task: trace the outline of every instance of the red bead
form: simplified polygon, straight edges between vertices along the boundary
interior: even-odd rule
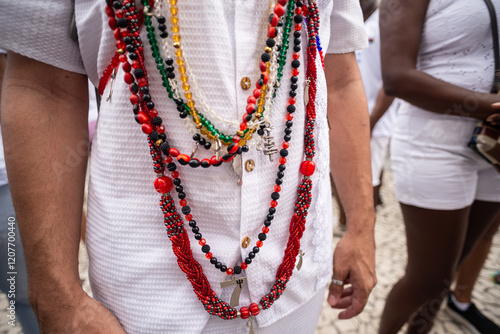
[[[125,73],[124,76],[124,81],[128,84],[132,84],[134,82],[134,78],[132,74],[130,73]]]
[[[282,145],[282,146],[284,149],[288,149],[289,147],[289,142],[284,141]]]
[[[236,135],[232,138],[232,142],[234,143],[238,143],[239,142],[241,138],[237,135]]]
[[[252,95],[248,97],[247,100],[247,104],[255,104],[256,102],[256,98]]]
[[[293,55],[293,59],[297,59],[296,60],[300,58],[300,54],[298,52],[294,52]]]
[[[126,62],[122,64],[122,67],[123,71],[128,73],[129,71],[130,73],[131,67],[130,63]]]
[[[232,268],[227,268],[227,272],[226,270],[227,275],[232,275],[234,272]]]
[[[267,70],[267,66],[266,63],[261,60],[259,64],[260,70],[262,72],[266,71]]]
[[[158,133],[164,133],[165,131],[165,127],[162,125],[161,125],[156,128],[156,129]]]
[[[278,3],[282,5],[283,6],[285,6],[287,4],[287,0],[278,0]]]
[[[294,118],[293,114],[288,113],[290,114],[287,115],[287,120],[291,120],[289,121],[293,120],[293,116]]]
[[[175,148],[171,147],[169,150],[169,155],[175,158],[176,157],[179,155],[179,151]]]
[[[259,239],[256,243],[256,246],[260,248],[261,247],[263,246],[263,242],[260,240]]]
[[[220,160],[221,159],[217,160],[215,155],[211,157],[210,160],[210,164],[212,165],[216,165]]]
[[[132,62],[132,66],[135,70],[136,69],[140,67],[140,63],[136,60]]]
[[[240,266],[242,270],[243,268],[243,270],[247,269],[247,264],[246,263],[242,263]]]
[[[300,24],[296,24],[295,27],[295,31],[301,31],[302,29],[302,25]]]
[[[266,226],[265,225],[262,229],[262,232],[266,234],[269,232],[269,228]]]
[[[255,104],[248,104],[246,107],[246,111],[249,115],[250,114],[254,111],[255,107]]]
[[[205,163],[205,162],[208,163],[210,166],[211,163],[209,159],[202,159],[202,161],[200,162]]]
[[[296,103],[296,99],[292,97],[290,97],[288,102],[290,103],[288,104],[295,104]]]
[[[119,28],[115,28],[113,32],[115,38],[118,42],[121,38],[120,28],[119,30]]]
[[[171,179],[165,176],[158,178],[154,181],[154,186],[156,190],[160,193],[166,193],[171,191],[173,187],[173,183]]]
[[[139,104],[140,100],[138,95],[134,94],[131,94],[130,97],[130,102],[133,104]]]
[[[114,17],[110,17],[109,19],[108,17],[108,25],[111,29],[115,30],[117,26],[116,19]]]
[[[271,26],[269,27],[268,28],[267,37],[270,38],[275,38],[277,35],[277,31],[275,27]]]
[[[165,161],[167,164],[172,162],[173,160],[171,156],[166,156]]]
[[[240,123],[240,130],[243,131],[247,129],[247,127],[248,127],[246,123],[242,123],[241,125]]]
[[[181,199],[183,200],[180,200],[180,206],[184,207],[185,206],[187,205],[187,201],[185,199]]]
[[[311,176],[315,171],[315,163],[312,161],[303,161],[301,164],[300,168],[300,172],[304,175],[307,176]]]
[[[181,161],[181,160],[187,164],[191,160],[189,156],[185,154],[180,154],[177,156],[177,160],[180,161]]]
[[[121,63],[123,63],[127,61],[127,56],[123,54],[119,56],[119,59]]]
[[[212,259],[213,255],[211,252],[207,252],[209,253],[205,253],[207,254],[205,255],[207,259]]]
[[[280,4],[279,3],[275,5],[274,9],[274,13],[280,17],[284,15],[285,11],[284,7]]]
[[[113,9],[109,6],[106,6],[105,8],[105,12],[107,16],[111,18],[112,17],[114,17],[114,13]]]
[[[278,204],[278,202],[274,200],[272,201],[271,202],[271,207],[276,207]]]
[[[285,157],[281,157],[279,160],[280,164],[282,165],[286,164],[286,160],[287,161]]]
[[[249,309],[252,316],[257,316],[260,312],[259,306],[255,303],[251,303],[253,304],[250,304]]]
[[[243,307],[241,308],[240,309],[240,315],[242,319],[246,319],[249,318],[250,312],[248,308],[247,307]]]
[[[206,240],[202,238],[203,239],[200,239],[198,243],[199,243],[200,246],[204,246],[206,244]]]
[[[189,214],[185,216],[185,218],[187,221],[191,221],[193,217],[192,218],[192,214]]]
[[[281,191],[281,187],[279,185],[275,185],[274,190],[276,192],[280,192]]]
[[[253,95],[256,99],[260,97],[261,95],[261,91],[260,89],[256,89],[253,91]]]
[[[145,78],[141,78],[137,80],[137,84],[138,83],[140,87],[143,87],[147,85],[147,80]]]
[[[264,84],[267,84],[269,77],[269,76],[268,72],[262,72]]]
[[[270,21],[270,25],[274,27],[276,27],[278,25],[279,21],[279,17],[275,14],[274,13]]]
[[[292,70],[292,75],[297,76],[299,75],[299,70],[295,68]]]
[[[136,117],[137,117],[137,119],[140,125],[141,124],[148,122],[149,119],[147,115],[143,112],[139,112]]]
[[[147,123],[143,123],[141,127],[142,131],[146,134],[151,134],[151,133],[153,129],[152,130],[152,125],[151,125]]]
[[[295,14],[301,14],[302,12],[302,8],[300,7],[296,7],[295,12]]]
[[[229,153],[233,154],[237,152],[239,148],[239,145],[236,143],[231,144],[228,148],[228,153]]]
[[[152,117],[156,117],[158,115],[158,111],[156,109],[153,109],[149,110],[149,115]]]

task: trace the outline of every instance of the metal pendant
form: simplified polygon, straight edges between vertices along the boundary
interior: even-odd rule
[[[250,330],[249,329],[249,334],[254,334],[253,327],[253,320],[251,316],[248,320],[246,326],[247,324],[247,328],[248,326]]]
[[[242,155],[240,154],[238,155],[237,155],[233,158],[232,165],[233,170],[238,177],[238,185],[241,186],[242,184],[242,170],[243,172],[242,163]]]
[[[277,153],[279,151],[275,143],[274,138],[271,134],[271,130],[275,128],[268,122],[267,122],[264,129],[265,133],[262,137],[262,142],[258,148],[256,149],[262,151],[264,155],[268,155],[271,162],[273,161],[273,155]]]
[[[310,79],[307,79],[305,83],[304,94],[304,104],[306,107],[309,102],[309,91],[310,83]]]
[[[235,286],[235,288],[232,294],[230,302],[230,307],[234,307],[239,305],[239,300],[240,294],[247,281],[246,277],[242,277],[236,278],[232,275],[231,280],[227,281],[221,282],[220,283],[221,288],[225,288],[233,286]]]
[[[299,250],[299,261],[296,267],[298,272],[301,268],[303,263],[303,257],[305,254],[306,253],[301,250]]]
[[[215,147],[215,153],[216,159],[218,162],[220,158],[221,148],[222,150],[222,145],[218,135],[216,136]]]
[[[108,94],[106,98],[106,100],[108,103],[111,99],[113,90],[113,84],[116,77],[116,68],[114,68],[112,73],[111,75],[110,88]]]

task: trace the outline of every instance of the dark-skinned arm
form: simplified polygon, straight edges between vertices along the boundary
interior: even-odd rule
[[[382,71],[385,91],[387,95],[398,97],[420,108],[437,113],[484,119],[496,111],[490,106],[495,102],[500,102],[500,97],[487,93],[479,93],[442,81],[416,69],[423,24],[428,6],[428,1],[401,0],[398,9],[394,11],[393,0],[383,0],[380,7],[380,12],[392,12],[390,23],[380,25],[381,43],[381,53]],[[470,111],[470,105],[477,105],[476,110]],[[467,103],[469,110],[464,107]]]
[[[334,277],[339,280],[345,280],[352,285],[346,288],[332,283],[330,287],[328,301],[332,307],[346,309],[339,314],[340,319],[348,319],[360,313],[366,304],[369,295],[376,283],[375,266],[375,251],[374,230],[375,214],[373,203],[369,138],[370,138],[370,126],[366,99],[361,78],[354,53],[346,54],[328,54],[325,58],[325,68],[328,92],[328,115],[331,126],[330,139],[331,168],[335,183],[346,214],[347,228],[345,236],[338,242],[334,254]]]
[[[88,89],[86,76],[66,71],[10,52],[4,79],[1,107],[2,131],[4,141],[6,164],[13,201],[17,216],[27,264],[29,285],[29,298],[37,317],[42,333],[124,333],[115,317],[97,301],[89,297],[82,289],[78,271],[78,253],[88,145]]]

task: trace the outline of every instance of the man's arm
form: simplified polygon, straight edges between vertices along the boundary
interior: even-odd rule
[[[78,270],[78,255],[81,219],[88,146],[88,127],[87,123],[88,99],[87,76],[66,71],[10,52],[4,79],[1,107],[1,121],[8,177],[24,248],[28,272],[30,301],[37,316],[42,332],[61,333],[93,333],[102,332],[123,333],[118,322],[111,313],[96,301],[87,296],[81,287]]]
[[[325,58],[325,68],[328,91],[328,115],[332,129],[330,135],[331,167],[336,185],[346,214],[347,226],[347,232],[337,245],[334,255],[334,277],[338,280],[347,280],[353,287],[347,288],[331,283],[330,288],[329,302],[332,307],[347,309],[339,314],[339,318],[344,319],[350,318],[360,313],[366,304],[369,294],[376,284],[375,265],[375,250],[374,231],[375,213],[373,205],[369,140],[370,136],[370,127],[366,99],[354,52],[347,54],[328,54]]]

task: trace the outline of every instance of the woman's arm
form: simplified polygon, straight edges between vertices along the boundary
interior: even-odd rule
[[[380,27],[381,39],[381,53],[382,71],[385,91],[387,95],[395,96],[423,109],[437,113],[484,119],[495,111],[490,105],[495,102],[500,102],[500,96],[484,93],[479,93],[442,81],[416,69],[417,59],[420,45],[422,30],[429,1],[400,0],[399,10],[394,10],[393,0],[382,0],[380,8],[381,13],[386,12],[392,12],[391,19],[387,21],[381,21]],[[476,106],[471,112],[471,105]]]

